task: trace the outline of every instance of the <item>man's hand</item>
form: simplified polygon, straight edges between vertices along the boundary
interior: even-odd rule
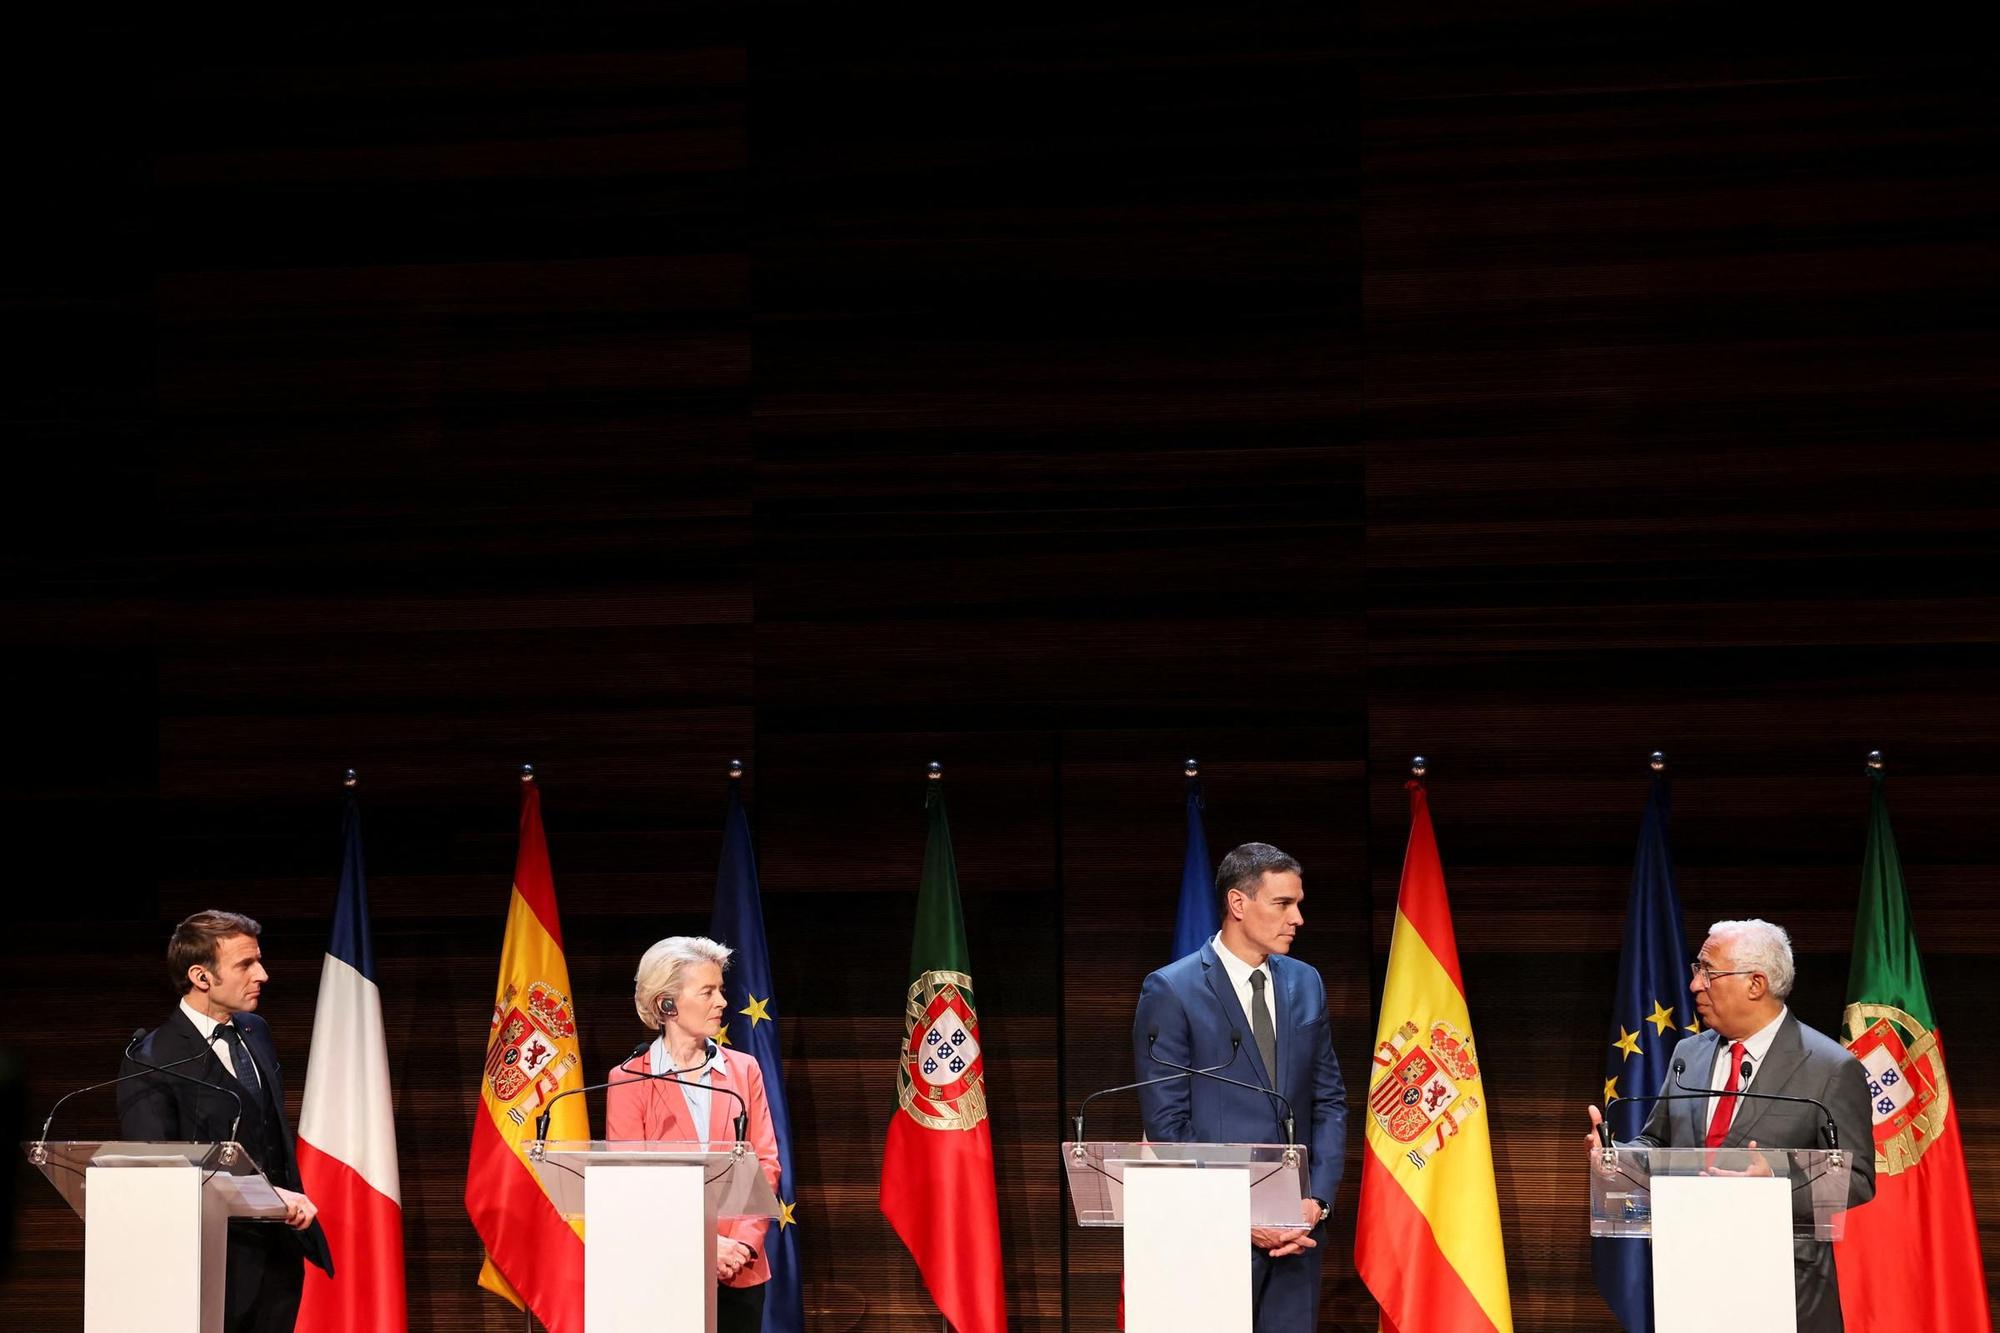
[[[274,1191],[286,1205],[287,1210],[284,1221],[295,1230],[304,1230],[311,1226],[317,1215],[317,1208],[305,1194],[274,1186]]]
[[[1266,1250],[1271,1258],[1286,1257],[1317,1246],[1317,1241],[1311,1237],[1309,1230],[1319,1222],[1320,1207],[1317,1200],[1309,1197],[1301,1199],[1301,1220],[1307,1224],[1303,1231],[1284,1227],[1252,1227],[1252,1243],[1258,1248]]]
[[[754,1259],[754,1252],[748,1245],[732,1238],[720,1237],[717,1244],[716,1273],[718,1281],[726,1281],[735,1276]]]
[[[1591,1123],[1591,1128],[1586,1137],[1587,1141],[1589,1161],[1593,1168],[1603,1170],[1601,1154],[1603,1143],[1599,1130],[1603,1123],[1603,1116],[1595,1105],[1587,1107]]]
[[[1742,1170],[1731,1170],[1712,1166],[1700,1173],[1705,1176],[1740,1178],[1759,1177],[1771,1177],[1775,1174],[1768,1159],[1759,1153],[1750,1157],[1748,1167]],[[1757,1141],[1751,1140],[1744,1147],[1754,1153],[1758,1148]]]

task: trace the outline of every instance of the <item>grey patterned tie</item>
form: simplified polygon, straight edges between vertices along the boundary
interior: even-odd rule
[[[215,1034],[223,1038],[231,1051],[232,1059],[232,1073],[238,1083],[246,1088],[261,1091],[261,1073],[257,1069],[239,1029],[234,1023],[224,1023],[217,1026]]]
[[[1259,968],[1251,973],[1250,980],[1252,991],[1251,1016],[1253,1035],[1273,1087],[1278,1083],[1275,1053],[1275,1033],[1272,1015],[1265,996],[1266,974]]]

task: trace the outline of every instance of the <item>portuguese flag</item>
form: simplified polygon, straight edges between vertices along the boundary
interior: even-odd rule
[[[557,1211],[524,1154],[524,1144],[535,1138],[537,1117],[559,1092],[583,1086],[577,1029],[537,788],[524,776],[517,859],[474,1124],[465,1195],[467,1211],[486,1253],[478,1285],[533,1313],[551,1333],[583,1333],[583,1247],[580,1221],[574,1225]],[[584,1097],[565,1097],[554,1109],[548,1135],[550,1140],[588,1140],[590,1135]]]
[[[1491,1110],[1477,1057],[1446,888],[1423,784],[1411,781],[1411,830],[1397,903],[1369,1088],[1355,1256],[1359,1276],[1379,1304],[1384,1333],[1512,1333],[1511,1310],[1490,1138]]]
[[[880,1186],[880,1208],[912,1256],[939,1311],[958,1333],[1002,1333],[1007,1328],[997,1199],[978,1024],[956,871],[941,785],[934,766],[927,799],[929,834],[919,895],[905,1007],[905,1034],[896,1069],[899,1103],[888,1128]]]
[[[1876,767],[1844,1023],[1843,1040],[1866,1067],[1873,1101],[1876,1190],[1872,1204],[1849,1212],[1837,1262],[1842,1309],[1849,1333],[1903,1333],[1913,1329],[1987,1333],[1991,1328],[1984,1272],[1957,1112],[1948,1082],[1941,1034],[1929,1000],[1883,790],[1882,772]]]

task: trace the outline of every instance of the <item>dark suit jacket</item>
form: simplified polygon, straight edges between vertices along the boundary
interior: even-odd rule
[[[1232,1065],[1220,1072],[1240,1081],[1274,1088],[1293,1104],[1297,1140],[1308,1146],[1311,1194],[1332,1205],[1343,1172],[1346,1122],[1345,1090],[1332,1042],[1323,981],[1315,967],[1275,954],[1268,959],[1272,980],[1277,1078],[1265,1067],[1242,1006],[1210,940],[1201,949],[1151,974],[1144,983],[1132,1031],[1138,1079],[1169,1073],[1150,1058],[1153,1053],[1176,1064],[1203,1068],[1232,1061],[1231,1032],[1242,1037]],[[1237,1143],[1284,1143],[1283,1115],[1270,1096],[1195,1077],[1139,1090],[1146,1135],[1158,1141]],[[1157,1028],[1157,1045],[1149,1044],[1148,1035]]]
[[[236,1102],[222,1092],[162,1074],[121,1083],[118,1098],[121,1134],[128,1140],[206,1142],[226,1139],[237,1114]],[[244,1125],[261,1112],[259,1092],[250,1079],[238,1083],[178,1004],[166,1022],[142,1039],[135,1052],[139,1061],[154,1066],[175,1065],[175,1072],[216,1085],[238,1089],[244,1101]],[[269,1146],[257,1163],[274,1184],[298,1192],[301,1188],[291,1131],[285,1117],[281,1069],[267,1023],[255,1014],[243,1013],[235,1018],[258,1070],[269,1089],[275,1120],[266,1136]],[[302,1233],[271,1223],[254,1224],[279,1230],[295,1239],[303,1256],[332,1276],[332,1262],[324,1233],[317,1221]],[[137,1073],[142,1066],[128,1059],[122,1063],[121,1073]],[[183,1065],[175,1062],[206,1054]]]
[[[1872,1117],[1863,1066],[1838,1042],[1804,1025],[1788,1011],[1759,1070],[1753,1075],[1747,1091],[1818,1099],[1831,1110],[1841,1145],[1851,1160],[1849,1206],[1867,1203],[1874,1195],[1875,1162]],[[1739,1102],[1723,1147],[1742,1147],[1754,1139],[1762,1149],[1826,1148],[1823,1116],[1812,1106],[1744,1098]],[[1833,1245],[1810,1241],[1796,1241],[1794,1259],[1800,1333],[1838,1333],[1842,1328]],[[1705,1144],[1709,1102],[1702,1100],[1658,1101],[1636,1145],[1697,1148]],[[1710,1030],[1683,1042],[1674,1051],[1676,1061],[1686,1061],[1681,1082],[1698,1091],[1710,1087],[1717,1059],[1725,1057],[1726,1043]],[[1662,1093],[1676,1093],[1671,1072]]]

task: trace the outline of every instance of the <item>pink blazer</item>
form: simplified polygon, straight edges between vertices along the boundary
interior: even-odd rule
[[[779,1185],[780,1169],[775,1134],[759,1065],[748,1054],[728,1048],[724,1056],[727,1067],[714,1073],[709,1126],[698,1133],[693,1126],[682,1087],[671,1083],[636,1080],[633,1074],[614,1068],[607,1078],[616,1085],[607,1090],[606,1139],[633,1140],[733,1143],[738,1104],[719,1090],[728,1087],[743,1097],[748,1107],[747,1137],[774,1192]],[[771,1275],[765,1248],[765,1235],[770,1219],[740,1218],[720,1222],[717,1235],[749,1245],[757,1255],[726,1284],[743,1288],[768,1281]],[[654,1073],[649,1051],[642,1067]]]

